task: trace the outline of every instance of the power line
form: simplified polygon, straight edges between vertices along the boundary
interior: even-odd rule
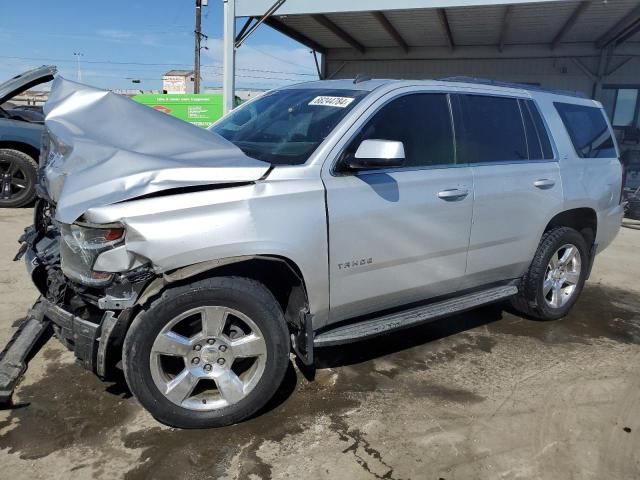
[[[173,63],[158,63],[136,62],[125,62],[106,60],[83,60],[83,64],[102,64],[116,66],[140,66],[144,67],[148,66],[153,67],[190,67],[193,66],[189,64]],[[20,60],[37,61],[60,63],[75,63],[75,60],[38,57],[3,56],[1,56],[0,54],[0,58],[4,58]],[[296,72],[292,72],[272,70],[255,69],[247,68],[238,68],[235,70],[242,71],[272,73],[289,75],[317,77],[316,74]],[[215,68],[222,69],[222,65],[204,65],[203,68]]]
[[[300,82],[302,79],[297,79],[278,77],[271,76],[249,75],[239,73],[235,75],[240,78],[260,79],[269,80],[275,80],[287,82]],[[86,72],[85,70],[84,74],[89,77],[110,78],[120,78],[125,79],[126,77],[118,75],[112,75],[94,72]],[[123,72],[123,75],[135,76],[137,79],[144,80],[156,81],[160,82],[162,79],[159,77],[153,78],[137,76],[135,71]],[[222,76],[222,72],[210,72],[209,75],[216,76]],[[5,63],[4,65],[22,66],[22,64],[17,64]]]

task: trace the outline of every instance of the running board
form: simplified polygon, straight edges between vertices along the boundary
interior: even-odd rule
[[[314,340],[314,347],[324,347],[349,343],[395,331],[438,319],[475,308],[479,306],[495,302],[515,295],[518,291],[516,286],[501,286],[426,305],[342,326],[337,327],[317,335]]]

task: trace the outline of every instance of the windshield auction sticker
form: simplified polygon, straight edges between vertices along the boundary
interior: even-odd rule
[[[325,96],[317,96],[307,105],[328,106],[333,107],[344,108],[348,106],[354,99],[349,97]]]

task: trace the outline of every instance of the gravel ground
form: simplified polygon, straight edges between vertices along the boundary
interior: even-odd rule
[[[279,394],[262,415],[238,425],[216,430],[182,431],[161,426],[136,403],[123,381],[105,383],[74,364],[73,356],[53,339],[37,354],[16,394],[16,408],[0,412],[0,477],[14,480],[47,478],[82,479],[300,478],[399,479],[640,479],[640,231],[624,228],[612,246],[597,259],[592,277],[571,316],[556,322],[537,322],[520,318],[498,306],[483,308],[382,339],[319,351],[316,380],[310,383],[292,364]],[[11,263],[19,233],[30,221],[30,209],[0,210],[0,341],[4,343],[37,296],[21,263]]]

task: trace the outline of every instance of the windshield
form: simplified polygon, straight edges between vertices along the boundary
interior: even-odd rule
[[[248,156],[277,165],[296,165],[303,164],[348,112],[370,92],[357,90],[313,89],[285,89],[268,93],[235,111],[210,128],[214,132],[220,135],[234,144]]]

